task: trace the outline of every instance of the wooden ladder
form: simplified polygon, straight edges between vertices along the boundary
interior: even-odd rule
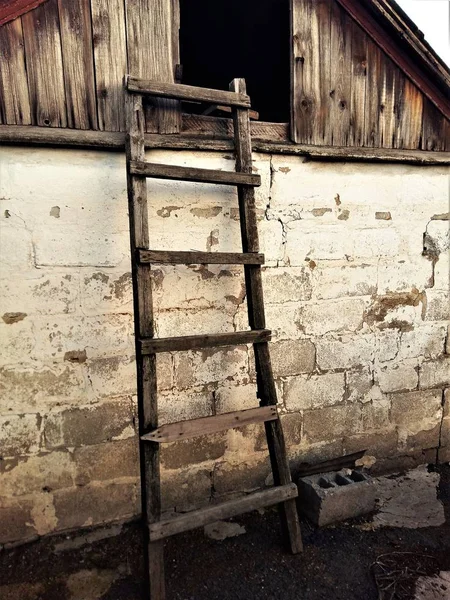
[[[126,156],[134,301],[142,503],[145,524],[150,596],[151,600],[165,599],[163,538],[262,507],[280,504],[282,525],[293,553],[302,552],[302,542],[296,505],[297,487],[291,480],[282,428],[277,409],[277,398],[268,345],[272,333],[266,329],[261,272],[264,256],[259,253],[259,247],[254,188],[260,185],[260,176],[252,173],[252,159],[249,115],[250,103],[243,79],[235,79],[230,85],[230,91],[219,91],[177,84],[168,84],[138,79],[129,76],[127,80],[129,129],[127,137]],[[160,461],[160,444],[194,437],[251,424],[264,422],[274,481],[274,487],[166,520],[161,520]],[[251,409],[158,426],[156,364],[156,353],[188,350],[253,343],[257,378],[257,394],[260,406]],[[250,331],[155,339],[150,263],[191,264],[240,264],[244,267]],[[237,186],[242,240],[242,253],[167,251],[149,250],[146,177]],[[237,170],[233,172],[147,163],[145,157],[143,95],[224,105],[232,107]]]

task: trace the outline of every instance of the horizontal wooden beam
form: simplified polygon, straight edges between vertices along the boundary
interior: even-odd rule
[[[151,163],[143,161],[130,161],[130,174],[166,180],[180,180],[184,181],[228,185],[241,185],[258,186],[262,183],[259,175],[232,171],[224,171],[191,167]]]
[[[157,82],[138,78],[128,75],[127,78],[127,88],[129,92],[194,102],[202,102],[247,108],[251,106],[250,99],[247,95],[226,91],[205,88],[180,84]]]
[[[167,443],[196,437],[245,426],[250,424],[261,423],[278,419],[278,415],[276,406],[265,406],[190,420],[188,420],[172,423],[161,426],[149,433],[141,436],[141,440],[162,443]]]
[[[256,492],[240,498],[227,501],[217,505],[193,511],[171,519],[163,520],[149,525],[150,540],[154,541],[162,539],[212,523],[218,520],[226,519],[243,513],[274,505],[297,497],[298,493],[297,486],[293,483],[285,485],[273,487],[268,489]]]
[[[450,166],[450,152],[352,147],[311,146],[292,143],[288,141],[273,141],[268,134],[266,138],[252,139],[252,147],[254,152],[303,156],[311,160],[319,160],[394,163],[401,163],[428,166]],[[49,128],[34,126],[0,125],[0,144],[98,149],[124,151],[126,134],[122,132],[89,131],[59,128]],[[145,134],[146,149],[154,149],[217,151],[233,151],[234,145],[231,138],[216,139],[211,132],[211,137],[181,134],[173,135]],[[258,127],[264,123],[257,123]]]
[[[144,355],[162,352],[183,351],[193,350],[211,347],[230,346],[268,342],[271,338],[271,331],[266,329],[261,330],[256,330],[224,333],[177,337],[159,338],[158,339],[152,338],[141,339],[140,342],[141,351]]]
[[[264,264],[264,254],[258,253],[236,253],[214,252],[186,251],[161,251],[138,249],[138,259],[141,264],[149,263],[162,264],[235,264],[239,264],[260,265]]]

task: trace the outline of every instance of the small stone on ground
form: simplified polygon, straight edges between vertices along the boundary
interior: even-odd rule
[[[238,536],[246,533],[245,527],[233,522],[218,521],[204,527],[204,531],[205,535],[211,539],[218,540],[223,540],[229,538]]]

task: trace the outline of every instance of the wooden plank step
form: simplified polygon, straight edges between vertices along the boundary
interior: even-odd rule
[[[220,184],[225,185],[237,185],[258,186],[262,183],[259,175],[232,171],[225,171],[188,167],[150,163],[143,161],[130,161],[130,170],[131,174],[136,175],[167,180],[180,180],[204,183]]]
[[[157,339],[153,338],[145,338],[140,340],[141,353],[144,355],[162,352],[181,351],[191,350],[211,347],[230,346],[234,346],[242,344],[253,344],[271,341],[271,331],[266,329],[257,330],[212,334],[176,337],[161,338]]]
[[[235,106],[243,108],[250,108],[251,105],[249,95],[234,92],[211,89],[181,84],[166,83],[138,78],[128,75],[127,78],[127,87],[128,91],[145,95],[175,99],[194,102],[204,102],[229,106]]]
[[[215,252],[187,251],[163,251],[140,249],[138,251],[138,260],[140,264],[153,263],[188,264],[241,264],[260,265],[264,264],[264,254],[258,253],[237,253]]]
[[[285,485],[273,487],[262,491],[255,492],[244,497],[227,501],[223,503],[187,513],[175,518],[164,520],[149,525],[150,541],[155,541],[215,522],[216,521],[232,517],[250,511],[284,502],[296,498],[298,494],[297,486],[293,483]]]
[[[163,425],[149,433],[141,436],[141,440],[162,443],[167,443],[191,438],[240,427],[250,424],[266,422],[278,419],[278,414],[276,406],[259,407],[190,420],[181,421]]]

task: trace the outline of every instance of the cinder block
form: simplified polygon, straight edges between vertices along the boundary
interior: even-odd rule
[[[343,331],[352,332],[358,330],[362,325],[364,310],[367,303],[363,300],[359,298],[347,298],[322,301],[316,304],[305,304],[298,309],[297,322],[299,329],[307,334],[321,336],[331,332],[336,332]]]
[[[298,479],[299,495],[298,501],[301,511],[318,526],[322,526],[367,514],[375,509],[376,490],[373,480],[366,474],[361,471],[345,469],[341,471],[315,475]]]

